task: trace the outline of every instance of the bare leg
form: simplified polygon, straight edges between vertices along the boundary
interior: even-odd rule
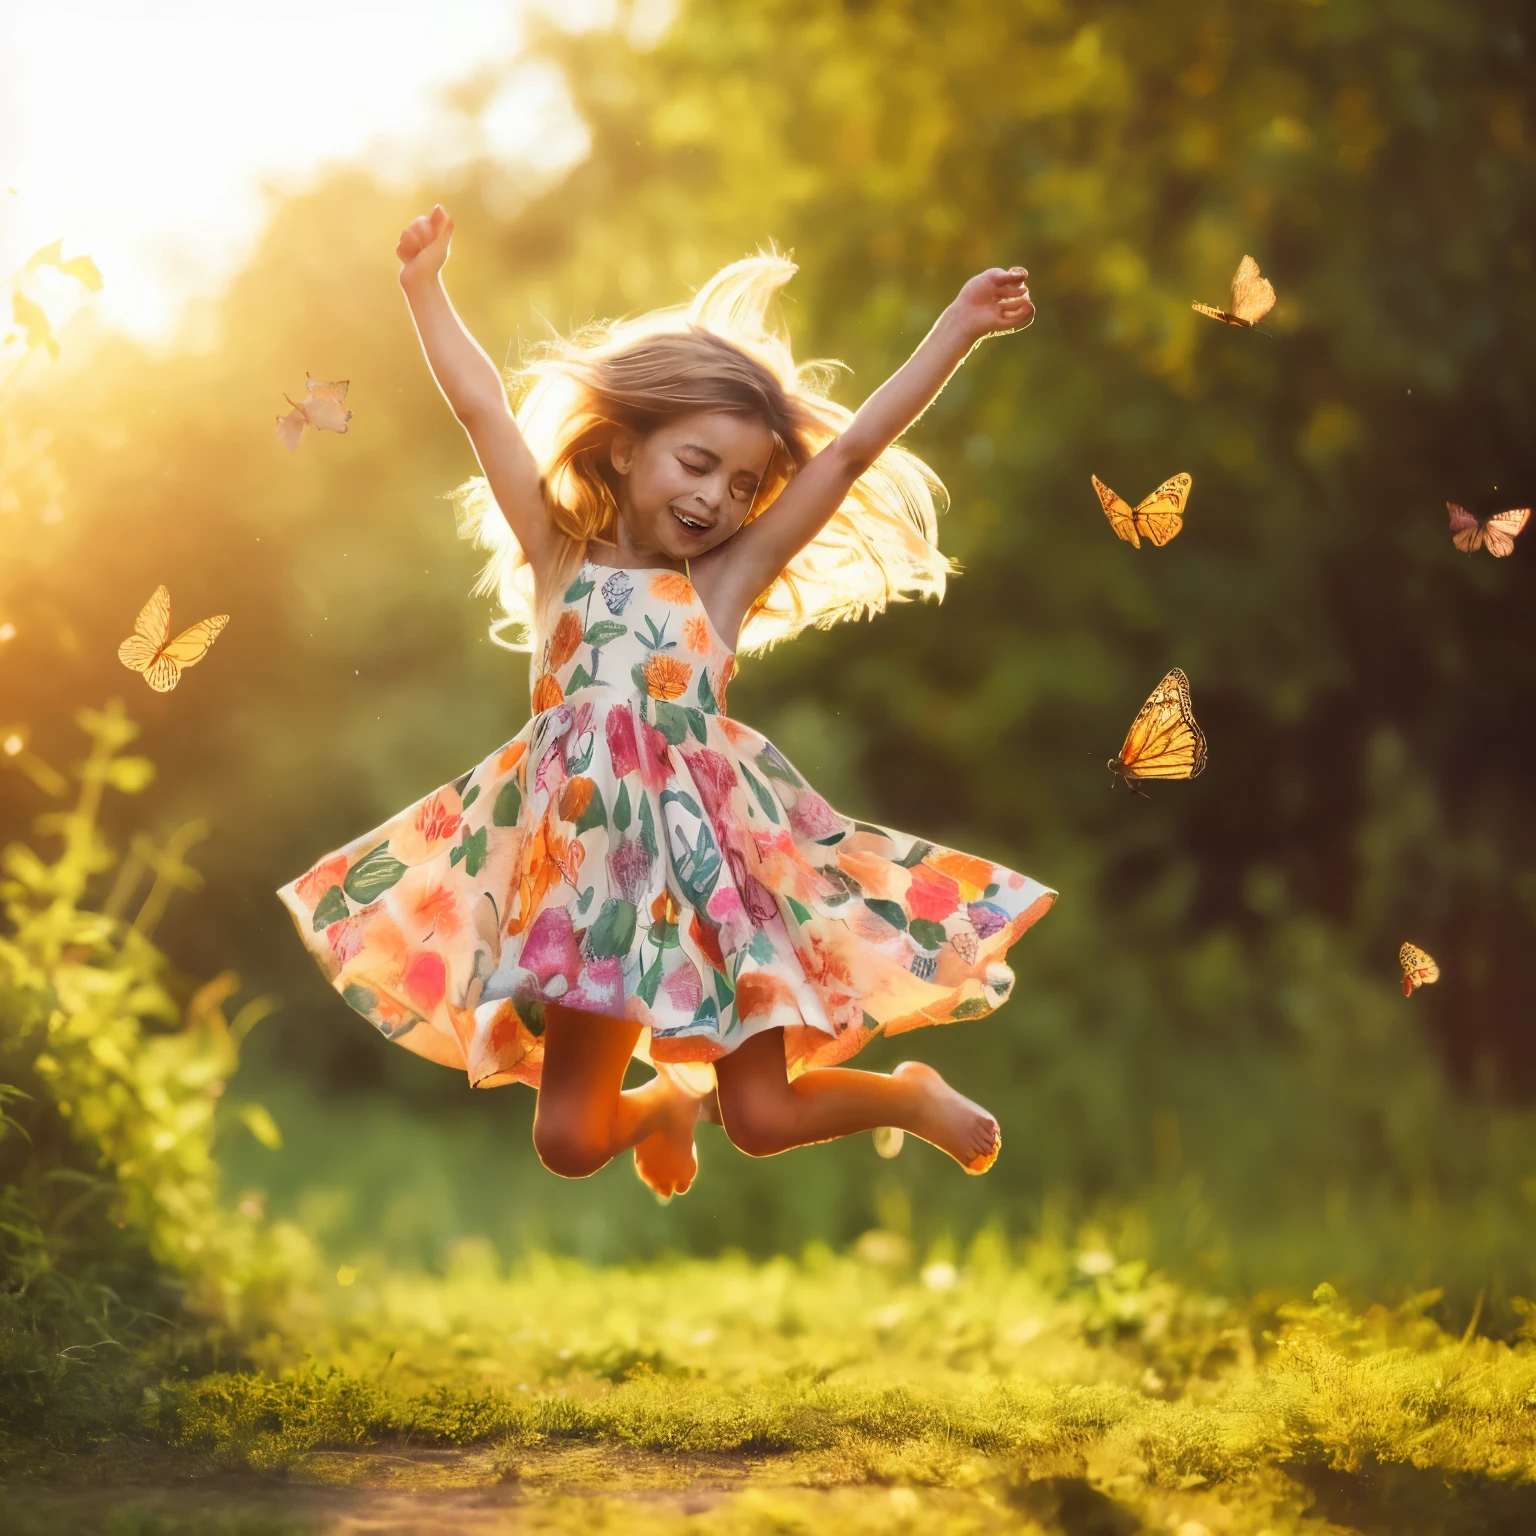
[[[844,1068],[812,1069],[791,1081],[787,1078],[782,1030],[774,1029],[754,1036],[716,1063],[719,1116],[734,1145],[751,1156],[763,1156],[884,1126],[898,1127],[944,1150],[972,1174],[989,1170],[1000,1146],[1000,1129],[991,1114],[953,1090],[932,1067],[916,1062],[903,1063],[889,1075]]]
[[[622,1091],[622,1081],[641,1027],[627,1021],[546,1004],[545,1013],[545,1054],[533,1133],[534,1144],[544,1166],[560,1176],[575,1178],[591,1176],[623,1150],[634,1148],[639,1176],[663,1199],[687,1190],[697,1171],[692,1129],[698,1115],[698,1103],[662,1073],[634,1090]]]

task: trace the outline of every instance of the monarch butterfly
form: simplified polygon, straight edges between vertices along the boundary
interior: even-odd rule
[[[175,688],[184,669],[199,662],[227,623],[230,615],[222,614],[201,621],[170,639],[170,603],[167,587],[160,585],[136,617],[134,634],[123,641],[117,651],[123,666],[143,674],[148,685],[157,692],[167,692]]]
[[[1435,983],[1439,978],[1440,972],[1438,965],[1431,956],[1411,943],[1405,941],[1399,952],[1399,959],[1403,972],[1403,992],[1405,997],[1410,997],[1415,989],[1423,985]]]
[[[1232,280],[1232,311],[1227,311],[1198,302],[1191,302],[1194,311],[1230,325],[1251,328],[1270,311],[1277,299],[1271,283],[1261,275],[1257,261],[1245,253]]]
[[[1109,761],[1109,770],[1124,781],[1128,789],[1147,798],[1136,782],[1143,779],[1188,779],[1198,775],[1206,764],[1206,740],[1193,715],[1188,678],[1180,668],[1174,668],[1162,679],[1134,718],[1118,757]]]
[[[1484,547],[1495,557],[1506,557],[1513,552],[1514,540],[1523,530],[1530,516],[1530,508],[1506,510],[1481,520],[1459,504],[1447,502],[1452,540],[1457,549],[1470,554]]]
[[[276,417],[277,432],[285,447],[291,452],[298,447],[305,425],[344,435],[353,413],[343,408],[350,381],[321,382],[306,375],[306,396],[302,402],[293,402],[289,396],[283,395],[292,408],[286,415]]]
[[[1118,538],[1140,548],[1140,537],[1145,537],[1161,548],[1181,531],[1183,511],[1192,485],[1192,477],[1184,472],[1168,479],[1133,508],[1094,475],[1090,478],[1112,528]]]

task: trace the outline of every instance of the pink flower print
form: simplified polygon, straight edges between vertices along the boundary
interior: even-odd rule
[[[704,997],[702,983],[697,971],[691,962],[685,960],[663,981],[662,988],[668,999],[678,1011],[691,1017]]]
[[[526,935],[520,957],[522,966],[536,975],[541,989],[548,990],[550,982],[557,977],[564,979],[565,985],[557,990],[563,994],[575,982],[580,970],[580,958],[574,935],[571,916],[567,908],[546,907],[538,914]]]
[[[446,988],[446,967],[441,956],[431,951],[421,951],[414,958],[404,973],[402,984],[407,997],[425,1015],[431,1015],[443,998]]]
[[[343,852],[325,860],[315,866],[295,883],[295,893],[313,913],[323,896],[333,887],[341,884],[347,874],[348,860]]]
[[[638,907],[647,889],[651,872],[651,857],[639,836],[630,836],[621,840],[607,856],[607,864],[610,878],[625,900]]]
[[[666,787],[671,775],[670,748],[666,738],[660,731],[641,721],[639,728],[639,737],[641,750],[640,765],[643,783],[651,790],[658,791]]]
[[[748,870],[744,856],[735,846],[726,843],[725,851],[732,874],[733,881],[741,897],[748,915],[755,924],[760,926],[778,915],[777,905],[772,895],[762,883]]]
[[[417,810],[414,820],[415,830],[429,846],[452,838],[460,827],[462,816],[457,808],[450,808],[440,791],[428,797]]]
[[[614,957],[587,961],[580,974],[579,985],[562,999],[566,1006],[613,1017],[623,1017],[624,1010],[622,958]]]
[[[809,788],[801,790],[789,812],[791,825],[801,837],[817,841],[845,828],[845,822],[819,794]]]
[[[979,953],[979,945],[977,937],[973,934],[962,931],[953,935],[951,942],[954,948],[966,965],[974,965]]]
[[[734,766],[722,753],[708,748],[683,753],[686,765],[702,800],[705,811],[718,832],[722,821],[730,823],[729,808],[731,792],[739,783]]]
[[[366,946],[366,939],[363,920],[360,914],[332,923],[325,931],[327,942],[338,966],[344,966],[364,950]]]
[[[639,760],[633,715],[627,707],[615,707],[608,713],[606,724],[607,746],[615,779],[622,779],[639,768]]]

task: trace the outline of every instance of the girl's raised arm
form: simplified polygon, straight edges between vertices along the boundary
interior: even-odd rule
[[[441,278],[454,226],[443,206],[437,204],[430,215],[420,216],[402,233],[396,253],[401,262],[400,280],[431,372],[453,413],[466,430],[493,495],[534,570],[535,580],[541,580],[554,554],[557,540],[544,502],[538,465],[517,427],[498,368],[465,328],[450,302]]]
[[[790,559],[822,530],[858,478],[921,415],[976,344],[986,336],[1027,327],[1034,315],[1025,268],[991,269],[969,280],[908,361],[867,399],[845,431],[796,474],[767,513],[748,524],[725,545],[710,586],[721,623],[741,622],[757,597],[777,578]]]

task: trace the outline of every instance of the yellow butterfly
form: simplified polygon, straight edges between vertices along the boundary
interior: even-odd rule
[[[321,430],[344,434],[353,413],[343,408],[350,381],[321,382],[306,375],[306,398],[301,402],[293,402],[289,396],[283,395],[292,408],[288,414],[276,418],[277,432],[285,447],[292,451],[297,448],[306,425]]]
[[[230,615],[222,614],[201,621],[170,639],[170,602],[166,586],[160,585],[141,611],[135,621],[135,633],[122,642],[118,650],[119,659],[126,667],[143,674],[148,685],[157,692],[167,692],[175,688],[184,669],[199,662],[227,623]]]
[[[1491,555],[1503,558],[1513,553],[1515,539],[1523,531],[1530,517],[1530,508],[1511,509],[1494,514],[1482,521],[1462,506],[1447,501],[1453,545],[1458,549],[1469,554],[1485,547]]]
[[[1403,990],[1405,997],[1410,997],[1415,989],[1426,984],[1431,984],[1439,980],[1440,972],[1438,965],[1431,956],[1411,943],[1405,942],[1399,952],[1399,959],[1403,972]]]
[[[1197,302],[1192,302],[1192,309],[1199,313],[1233,326],[1251,328],[1266,315],[1277,301],[1273,286],[1261,274],[1257,262],[1249,255],[1244,254],[1232,281],[1232,308],[1230,312]]]
[[[1187,676],[1176,667],[1162,679],[1134,718],[1118,757],[1108,763],[1110,771],[1122,779],[1128,789],[1146,797],[1136,781],[1146,779],[1188,779],[1198,775],[1206,764],[1206,740],[1194,717]]]
[[[1094,475],[1090,478],[1112,528],[1119,538],[1139,549],[1141,536],[1160,547],[1176,536],[1181,529],[1184,508],[1192,486],[1192,476],[1182,472],[1167,480],[1133,508]]]

